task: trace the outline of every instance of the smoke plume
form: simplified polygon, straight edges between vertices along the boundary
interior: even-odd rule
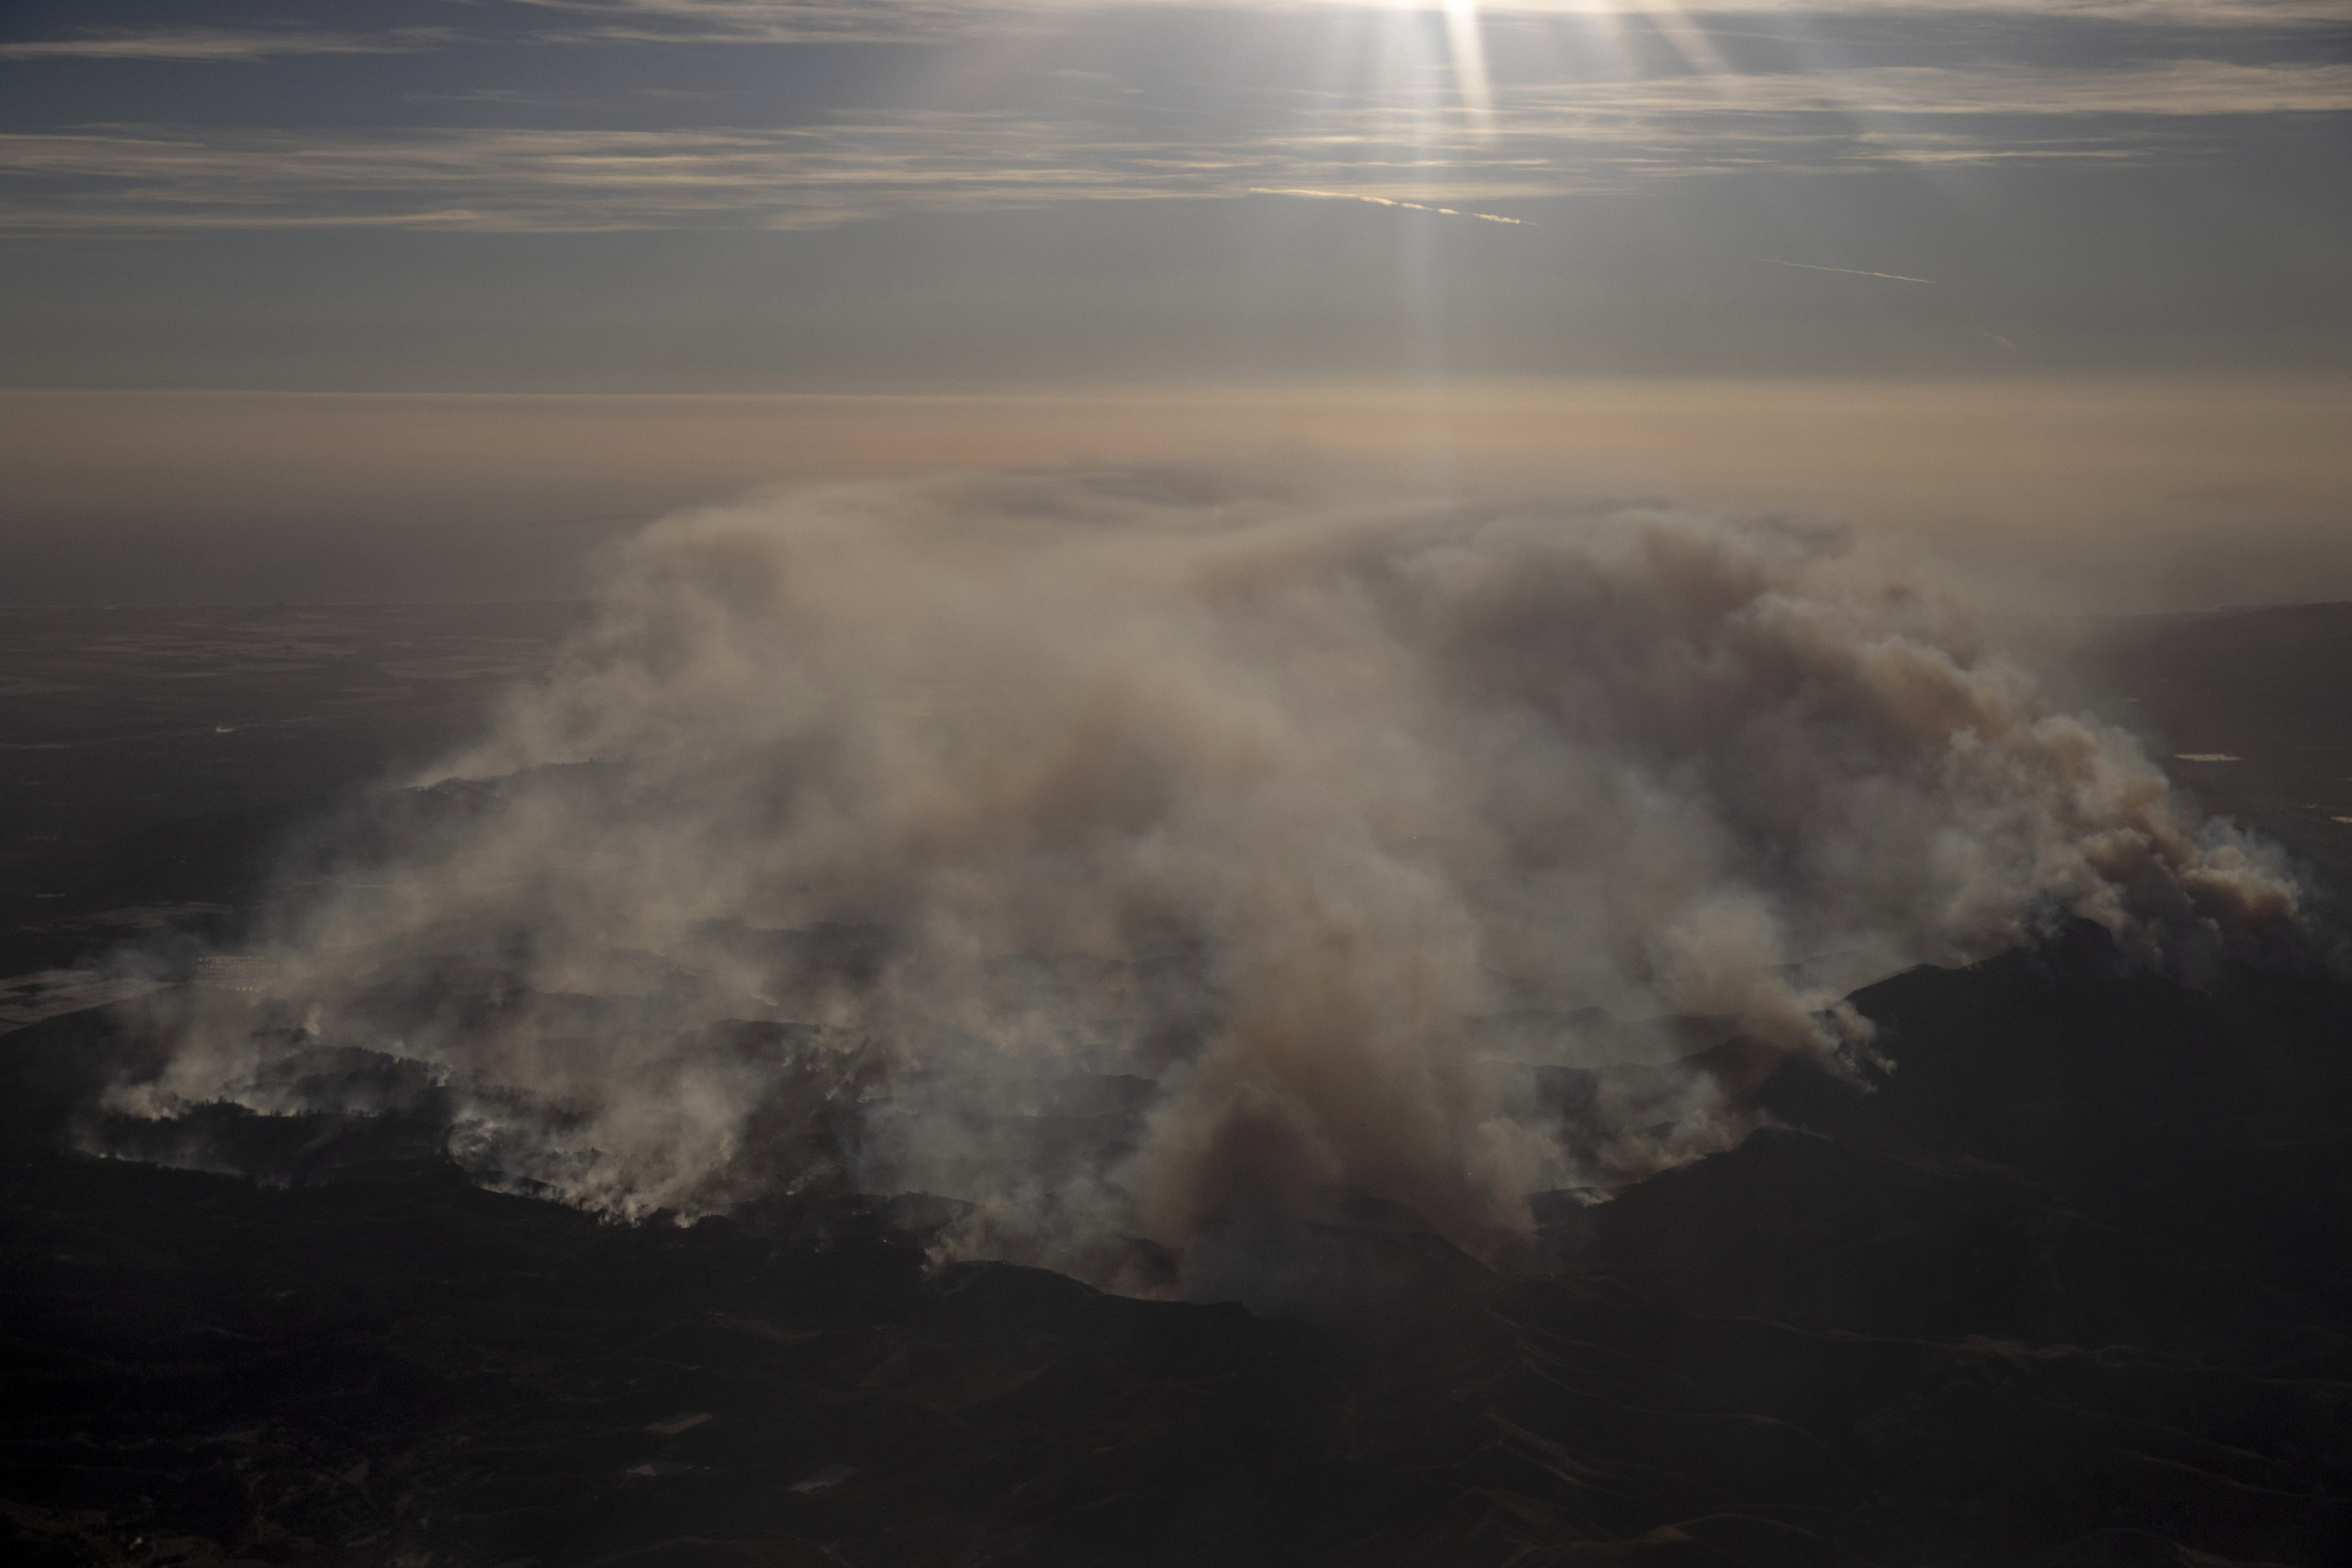
[[[950,1246],[1115,1277],[1136,1245],[1181,1250],[1232,1215],[1398,1203],[1473,1246],[1525,1230],[1529,1193],[1607,1184],[1718,1145],[1739,1130],[1741,1086],[1788,1053],[1870,1057],[1869,1027],[1841,1001],[1853,986],[1916,963],[1965,963],[2084,917],[2148,960],[2295,918],[2294,893],[2274,854],[2185,810],[2127,736],[2052,709],[1949,603],[1834,531],[1799,524],[1539,504],[1388,509],[1307,500],[1217,478],[1118,473],[976,476],[772,492],[659,521],[610,559],[598,610],[546,679],[514,693],[481,742],[438,771],[381,848],[278,922],[278,1034],[220,997],[191,1001],[172,1065],[120,1103],[150,1117],[223,1100],[257,1110],[368,1110],[394,1090],[336,1060],[405,1063],[446,1108],[452,1152],[486,1176],[621,1214],[719,1211],[784,1192],[933,1193],[962,1204]]]

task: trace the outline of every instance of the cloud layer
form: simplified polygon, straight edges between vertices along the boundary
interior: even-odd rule
[[[390,226],[468,230],[595,230],[679,226],[803,228],[894,213],[1003,210],[1086,201],[1237,196],[1271,187],[1431,207],[1554,196],[1637,178],[1759,170],[1849,170],[1908,163],[2134,160],[2195,153],[2200,121],[2352,110],[2352,65],[2174,60],[2103,69],[1895,67],[1774,75],[1713,75],[1517,86],[1498,90],[1491,126],[1450,105],[1268,94],[1237,99],[1213,121],[1174,131],[1129,106],[1114,118],[1061,109],[899,110],[782,128],[303,130],[116,126],[0,134],[0,174],[13,184],[0,224],[19,228]]]
[[[444,26],[388,28],[375,33],[329,32],[293,26],[266,29],[201,26],[93,26],[58,37],[0,44],[0,59],[114,58],[220,64],[303,53],[385,53],[511,41],[563,46],[636,45],[721,46],[923,41],[1124,9],[1174,9],[1160,0],[509,0],[476,9],[470,30]],[[2045,20],[2211,29],[2294,28],[2341,24],[2341,9],[2320,0],[1816,0],[1687,7],[1675,4],[1594,4],[1585,0],[1488,0],[1478,10],[1499,20],[1564,17],[1617,31],[1653,29],[1702,58],[1711,52],[1707,32],[1794,17],[1911,18],[2008,13]],[[1301,0],[1283,9],[1304,12],[1361,9],[1360,0]],[[1443,12],[1439,0],[1424,0],[1416,9]]]
[[[409,27],[370,33],[332,32],[308,28],[245,29],[212,26],[89,29],[63,37],[0,42],[0,60],[33,61],[64,59],[164,61],[202,64],[249,63],[289,56],[404,54],[430,50],[456,41],[458,35],[446,28]]]

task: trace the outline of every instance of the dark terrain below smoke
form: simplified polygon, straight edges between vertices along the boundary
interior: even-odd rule
[[[2347,1279],[2352,994],[2321,974],[2221,961],[2188,987],[2078,926],[2051,949],[1888,979],[1853,999],[1899,1068],[1860,1082],[1792,1061],[1754,1089],[1784,1125],[1620,1191],[1539,1200],[1529,1251],[1497,1271],[1362,1194],[1310,1218],[1260,1210],[1219,1229],[1213,1261],[1257,1308],[1118,1299],[1037,1269],[932,1260],[969,1209],[940,1199],[837,1192],[738,1201],[730,1217],[631,1226],[479,1185],[440,1154],[460,1106],[496,1086],[302,1033],[261,1059],[341,1109],[262,1113],[231,1103],[118,1131],[163,1141],[202,1130],[205,1157],[262,1180],[76,1155],[67,1145],[105,1126],[107,1088],[167,1065],[136,1003],[58,1014],[0,1037],[0,1155],[6,1167],[0,1518],[24,1562],[697,1565],[1169,1563],[1871,1564],[1871,1568],[2340,1563],[2352,1550]],[[382,620],[386,658],[416,657],[428,614],[174,611],[155,631],[176,670],[226,661],[208,681],[114,678],[116,652],[26,659],[56,690],[6,702],[21,823],[47,837],[0,850],[6,970],[106,981],[110,949],[194,961],[158,931],[239,950],[273,890],[255,848],[342,802],[266,803],[365,778],[392,738],[425,753],[463,733],[460,701],[391,705],[362,660]],[[2352,869],[2352,796],[2303,749],[2352,742],[2347,610],[2320,606],[2145,626],[2105,646],[2099,672],[2170,752],[2242,756],[2206,788],[2321,865]],[[1110,1073],[1033,1108],[1058,1127],[1123,1114],[1137,1089]],[[1574,1116],[1597,1089],[1566,1065],[1527,1069],[1529,1101]],[[877,952],[872,931],[793,939],[820,965]],[[274,649],[284,628],[349,651],[289,674]],[[91,614],[87,640],[112,650],[147,636],[131,613]],[[372,704],[300,741],[272,725],[328,713],[352,690]],[[185,778],[184,814],[142,799],[155,780]],[[1670,1033],[1651,1055],[1674,1059],[1722,1043]],[[1517,1058],[1526,1018],[1498,1015],[1496,1051]],[[814,1118],[779,1126],[782,1143],[835,1136]],[[698,1052],[740,1044],[695,1026]],[[450,611],[453,647],[481,628]],[[509,1118],[564,1113],[515,1100]]]
[[[1236,1274],[1253,1309],[1123,1300],[1042,1270],[924,1260],[954,1205],[844,1196],[766,1200],[691,1226],[622,1226],[472,1185],[429,1150],[386,1133],[406,1116],[256,1118],[215,1128],[217,1143],[286,1186],[44,1152],[131,1047],[101,1013],[53,1020],[8,1040],[13,1401],[0,1493],[26,1549],[74,1563],[123,1550],[310,1562],[330,1542],[361,1560],[666,1563],[1192,1563],[1876,1564],[2333,1563],[2352,1542],[2352,1435],[2339,1391],[2352,1376],[2352,1282],[2338,1243],[2352,1179],[2352,993],[2330,979],[2230,967],[2201,993],[2124,964],[2104,933],[2084,927],[2054,950],[1889,980],[1854,1003],[1903,1047],[1905,1068],[1874,1091],[1792,1061],[1761,1089],[1787,1123],[1595,1205],[1549,1209],[1529,1273],[1496,1273],[1391,1208],[1223,1234],[1220,1246],[1279,1257]]]

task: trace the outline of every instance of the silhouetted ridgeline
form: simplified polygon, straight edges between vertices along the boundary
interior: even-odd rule
[[[841,1194],[772,1199],[695,1226],[615,1226],[557,1205],[480,1190],[438,1156],[431,1090],[373,1063],[381,1115],[226,1116],[207,1128],[209,1156],[265,1181],[59,1152],[124,1037],[106,1012],[63,1016],[8,1037],[11,1404],[1,1494],[26,1546],[60,1563],[176,1552],[182,1560],[872,1563],[2333,1563],[2352,1542],[2352,1290],[2340,1244],[2352,1179],[2352,990],[2316,973],[2231,967],[2200,991],[2126,966],[2088,932],[2053,950],[1894,978],[1855,998],[1903,1063],[1874,1092],[1794,1063],[1760,1091],[1787,1124],[1591,1205],[1553,1205],[1538,1256],[1498,1273],[1378,1204],[1330,1223],[1240,1215],[1189,1264],[1192,1295],[1241,1294],[1244,1306],[1118,1299],[1038,1269],[926,1262],[951,1204]]]

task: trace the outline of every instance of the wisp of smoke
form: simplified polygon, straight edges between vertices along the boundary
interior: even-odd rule
[[[1908,964],[1969,963],[2084,917],[2148,960],[2295,918],[2295,892],[2276,858],[2224,824],[2194,821],[2127,736],[2053,710],[1949,603],[1830,530],[1675,511],[1538,504],[1386,508],[1303,500],[1216,478],[1128,473],[974,476],[782,490],[663,520],[611,558],[599,607],[546,679],[514,692],[481,742],[443,767],[390,848],[279,920],[273,949],[291,1028],[270,1037],[223,1003],[194,1007],[171,1067],[118,1100],[146,1115],[222,1099],[259,1110],[362,1110],[353,1081],[294,1060],[331,1047],[415,1063],[447,1106],[453,1152],[482,1174],[619,1214],[713,1212],[778,1192],[929,1192],[969,1205],[950,1245],[1112,1277],[1122,1237],[1179,1250],[1231,1215],[1388,1199],[1474,1246],[1526,1229],[1529,1193],[1615,1181],[1722,1144],[1757,1067],[1804,1051],[1850,1061],[1874,1049],[1847,991]]]

